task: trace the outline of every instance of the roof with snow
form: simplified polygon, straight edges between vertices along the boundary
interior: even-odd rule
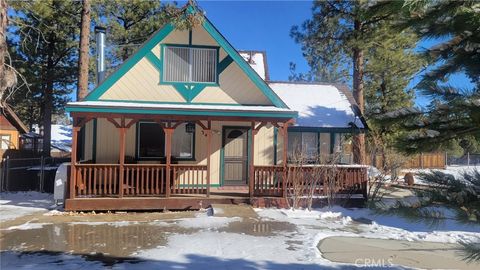
[[[269,79],[268,67],[267,65],[266,52],[262,51],[253,51],[249,50],[251,51],[238,51],[238,52],[245,60],[259,75],[262,79],[268,81]]]
[[[72,136],[72,129],[71,125],[57,124],[51,124],[51,143],[52,151],[71,152]],[[34,125],[33,128],[36,132],[30,132],[23,135],[25,137],[30,138],[41,137],[39,129],[37,125]]]
[[[365,125],[356,112],[357,106],[350,91],[346,86],[315,83],[281,82],[269,82],[269,85],[275,92],[287,105],[291,109],[298,112],[298,117],[296,121],[296,126],[309,127],[340,128],[349,128],[353,126],[359,128],[364,128]]]

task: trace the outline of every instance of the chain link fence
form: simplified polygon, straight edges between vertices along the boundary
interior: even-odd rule
[[[51,157],[29,158],[12,158],[6,157],[1,160],[0,167],[0,191],[35,191],[53,193],[55,174],[58,167],[61,163],[69,162],[71,158],[55,158]]]
[[[447,165],[452,166],[452,165],[463,166],[480,166],[480,154],[473,154],[467,153],[467,154],[460,157],[458,157],[448,156],[447,161]]]

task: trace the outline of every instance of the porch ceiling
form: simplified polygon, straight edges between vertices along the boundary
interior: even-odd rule
[[[273,106],[254,106],[232,105],[198,104],[174,104],[127,102],[95,101],[82,101],[80,102],[71,102],[67,104],[66,110],[69,112],[104,113],[127,114],[148,114],[171,115],[198,116],[214,116],[251,117],[284,118],[297,118],[298,112],[285,108],[280,108]]]

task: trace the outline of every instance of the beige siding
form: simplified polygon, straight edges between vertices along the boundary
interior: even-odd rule
[[[97,126],[97,136],[96,163],[118,163],[119,159],[119,130],[111,123],[105,119],[98,119]],[[133,126],[127,131],[126,138],[126,156],[135,156],[135,126]]]
[[[84,160],[92,160],[93,158],[93,148],[94,124],[94,120],[92,120],[87,123],[86,123],[84,127],[85,131],[84,133],[85,135],[84,156]]]
[[[185,100],[172,85],[159,85],[160,75],[157,69],[145,58],[137,63],[134,67],[121,78],[107,91],[99,99],[108,100],[126,100],[143,101],[166,102],[185,102]]]
[[[181,103],[186,102],[182,96],[172,85],[160,84],[160,72],[145,58],[143,58],[105,92],[99,99],[104,100],[146,101],[159,102],[168,102]],[[257,105],[271,105],[271,103],[262,92],[247,76],[236,63],[232,63],[219,75],[219,87],[206,87],[191,103],[221,103],[234,104]],[[161,48],[160,44],[189,44],[189,35],[188,31],[179,31],[175,30],[151,50],[159,59],[161,56]],[[211,36],[201,27],[196,27],[192,33],[192,45],[219,46]],[[220,49],[219,56],[219,61],[223,60],[227,54],[223,49]]]
[[[194,102],[204,103],[213,102],[210,100],[215,100],[218,102],[232,103],[233,100],[236,104],[255,105],[270,105],[272,104],[261,91],[256,86],[240,68],[236,63],[232,63],[219,75],[219,84],[222,91],[212,91],[212,89],[200,93],[193,101]]]

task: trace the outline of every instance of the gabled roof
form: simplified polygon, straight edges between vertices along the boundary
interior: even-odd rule
[[[29,131],[27,127],[16,114],[12,108],[7,104],[3,103],[0,103],[0,108],[1,114],[5,116],[6,119],[21,133],[26,133]]]
[[[362,129],[367,127],[362,117],[359,113],[358,107],[348,87],[344,85],[328,84],[312,82],[277,82],[273,81],[268,84],[287,104],[293,110],[298,111],[299,114],[296,120],[296,126],[309,127],[336,128],[350,128],[354,127]]]
[[[165,25],[154,34],[144,44],[116,70],[109,76],[96,88],[86,96],[85,101],[98,101],[103,94],[115,83],[131,69],[137,63],[144,58],[151,59],[151,50],[173,31],[176,28],[170,23]],[[203,28],[218,44],[226,53],[240,68],[274,106],[280,108],[288,108],[286,105],[275,93],[268,85],[242,57],[206,17],[205,17],[202,23]],[[192,89],[186,91],[198,92],[197,89],[192,88]],[[190,12],[197,12],[196,9],[190,6],[193,11]],[[67,104],[67,111],[70,111],[69,106]]]

